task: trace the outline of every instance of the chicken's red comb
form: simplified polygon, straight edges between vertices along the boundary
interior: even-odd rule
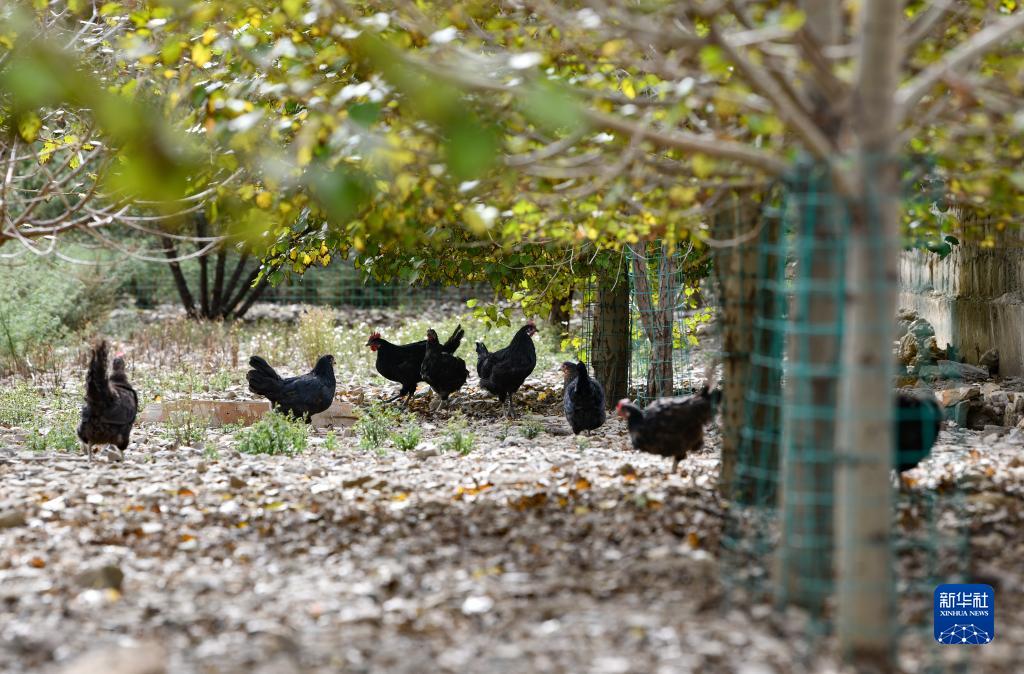
[[[115,358],[123,358],[125,357],[125,353],[122,351],[120,351],[115,354]]]

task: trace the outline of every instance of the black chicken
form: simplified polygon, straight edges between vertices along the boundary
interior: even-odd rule
[[[942,427],[944,416],[942,408],[933,395],[920,395],[898,390],[895,409],[896,439],[895,468],[901,473],[915,467],[929,455]]]
[[[77,430],[78,439],[86,446],[89,460],[92,461],[92,450],[94,446],[112,444],[118,448],[122,461],[130,439],[130,435],[138,410],[138,398],[127,377],[123,358],[118,354],[111,363],[111,374],[107,375],[108,346],[105,340],[93,346],[86,379],[85,404],[81,411],[81,420]]]
[[[705,425],[711,421],[721,398],[721,393],[718,389],[711,391],[706,384],[697,394],[687,397],[673,397],[657,399],[642,410],[627,399],[620,400],[616,409],[619,416],[627,419],[627,428],[634,448],[641,451],[673,458],[672,472],[676,471],[679,461],[690,452],[699,450],[703,444],[703,430]]]
[[[565,384],[563,403],[566,418],[575,434],[599,428],[606,421],[605,398],[604,390],[599,381],[590,378],[585,363],[563,362],[562,369]]]
[[[399,393],[385,402],[391,402],[405,396],[405,406],[409,403],[415,393],[418,383],[423,380],[421,376],[421,367],[426,351],[426,341],[422,340],[404,345],[395,345],[382,338],[379,332],[373,332],[366,344],[376,355],[375,368],[383,378],[402,384]],[[457,351],[464,336],[464,331],[459,324],[445,343],[441,344],[441,351],[452,355]]]
[[[426,348],[425,354],[421,364],[420,375],[423,381],[429,385],[439,397],[438,407],[446,405],[449,397],[452,393],[458,390],[466,383],[469,373],[464,360],[450,353],[444,351],[438,339],[437,332],[430,328],[427,333]]]
[[[507,416],[515,417],[513,397],[536,366],[537,359],[532,337],[537,332],[535,324],[531,321],[518,330],[509,346],[490,354],[482,342],[475,343],[478,356],[477,371],[482,388],[498,396],[503,406],[507,399],[508,405]]]
[[[248,362],[251,368],[246,375],[250,391],[269,399],[274,410],[290,416],[310,422],[310,417],[329,408],[334,398],[336,387],[336,382],[333,366],[335,361],[332,355],[321,356],[312,371],[304,375],[290,378],[283,378],[260,356],[252,356]]]

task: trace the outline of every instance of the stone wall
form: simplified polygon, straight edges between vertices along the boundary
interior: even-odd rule
[[[1022,241],[1010,239],[1002,241],[996,248],[985,248],[971,242],[952,247],[954,251],[944,259],[928,251],[916,250],[903,252],[901,260],[900,277],[901,283],[900,306],[913,309],[933,325],[939,346],[952,344],[963,359],[970,363],[977,363],[979,356],[990,348],[998,348],[1000,356],[1000,374],[1006,376],[1024,376],[1024,246]]]

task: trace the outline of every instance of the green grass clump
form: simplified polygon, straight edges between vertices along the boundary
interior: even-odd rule
[[[374,402],[362,411],[355,425],[355,431],[359,439],[359,446],[364,449],[373,450],[381,450],[390,437],[393,430],[398,424],[401,415],[398,411],[379,402]]]
[[[21,425],[30,421],[37,416],[39,412],[38,407],[40,400],[35,390],[27,383],[20,381],[7,388],[0,388],[0,425],[9,426]]]
[[[406,451],[411,451],[418,445],[422,437],[422,429],[414,423],[410,423],[399,430],[391,433],[391,441],[399,450]]]
[[[525,420],[520,427],[520,434],[524,437],[531,440],[539,436],[544,429],[543,425],[538,421],[534,419]]]
[[[304,422],[276,412],[270,412],[254,425],[240,432],[236,437],[238,441],[238,450],[243,453],[293,456],[307,449],[309,428]]]
[[[204,439],[209,424],[209,420],[200,416],[189,410],[181,410],[170,413],[163,429],[163,435],[178,446],[195,446]]]
[[[442,450],[446,452],[455,452],[465,456],[475,448],[476,437],[474,433],[468,430],[468,426],[464,418],[456,416],[446,426],[444,438],[441,444]]]

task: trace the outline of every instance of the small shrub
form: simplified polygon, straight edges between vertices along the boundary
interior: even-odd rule
[[[211,374],[207,379],[207,390],[214,391],[224,391],[237,382],[238,378],[236,372],[224,369]]]
[[[210,444],[205,446],[203,452],[203,456],[205,460],[210,461],[219,461],[220,457],[220,453],[218,448],[214,445]]]
[[[38,414],[39,397],[33,388],[25,382],[20,381],[8,388],[0,388],[0,425],[11,426],[20,425],[30,421]]]
[[[465,455],[471,452],[475,446],[476,437],[474,433],[469,431],[466,423],[464,419],[460,417],[456,417],[451,420],[446,427],[445,431],[445,435],[441,445],[442,450],[448,452],[456,452],[460,454]]]
[[[47,449],[46,434],[44,431],[38,428],[33,428],[30,432],[26,440],[26,446],[30,451],[37,452],[43,452]]]
[[[531,440],[539,436],[544,429],[542,424],[538,421],[534,419],[524,421],[524,422],[520,427],[520,432],[523,437]]]
[[[30,450],[42,452],[51,449],[69,452],[77,451],[80,443],[77,434],[77,428],[80,417],[80,410],[73,405],[70,400],[63,398],[57,398],[55,408],[49,416],[49,425],[34,425],[27,440],[27,445]]]
[[[355,430],[359,438],[360,448],[381,450],[392,434],[392,429],[398,425],[401,416],[397,411],[378,402],[374,402],[363,411],[355,425]]]
[[[391,439],[393,443],[399,450],[406,451],[413,450],[419,443],[422,437],[422,430],[418,425],[412,424],[407,424],[402,430],[391,433]]]
[[[332,452],[336,452],[339,448],[337,437],[334,431],[332,430],[327,432],[324,441],[324,446],[327,451]]]
[[[312,366],[322,355],[334,354],[337,342],[334,327],[334,316],[331,311],[320,308],[311,308],[300,317],[298,324],[299,349],[304,359]]]
[[[209,423],[207,419],[203,418],[189,410],[174,411],[169,415],[164,430],[165,437],[171,440],[178,446],[194,446],[203,440]]]
[[[305,450],[307,446],[309,429],[307,423],[276,412],[270,412],[254,425],[240,432],[236,437],[238,441],[238,450],[243,453],[293,456]]]
[[[46,443],[48,448],[68,452],[76,451],[80,444],[77,435],[77,427],[80,420],[80,411],[74,408],[62,407],[55,412],[52,424],[46,434]]]

